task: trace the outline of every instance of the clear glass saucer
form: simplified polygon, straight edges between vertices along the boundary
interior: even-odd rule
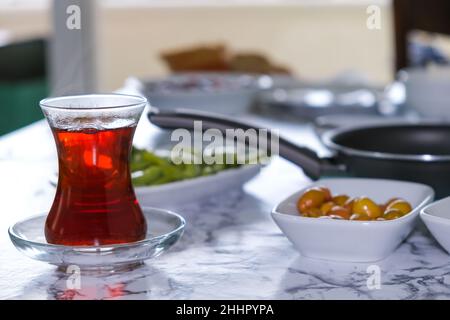
[[[142,210],[147,222],[148,229],[146,238],[140,241],[126,244],[95,246],[72,246],[56,245],[47,243],[44,233],[44,226],[47,215],[44,214],[32,217],[16,223],[8,229],[10,238],[16,248],[30,258],[46,262],[57,266],[64,267],[71,265],[77,266],[81,269],[115,269],[140,264],[145,260],[153,258],[159,255],[176,243],[183,233],[185,225],[185,219],[177,214],[167,210],[147,207],[143,207]]]

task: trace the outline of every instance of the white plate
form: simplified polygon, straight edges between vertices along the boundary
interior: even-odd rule
[[[330,189],[333,194],[346,194],[352,197],[361,196],[367,196],[379,203],[384,202],[394,197],[400,197],[411,203],[413,211],[398,219],[386,221],[355,221],[311,218],[299,216],[296,205],[299,196],[308,188],[296,192],[278,205],[273,209],[272,216],[276,223],[301,254],[308,257],[330,260],[354,262],[365,262],[381,260],[391,254],[413,229],[419,212],[424,206],[432,201],[434,197],[434,192],[431,187],[417,183],[391,180],[375,179],[340,178],[320,180],[307,187],[324,186]]]
[[[233,169],[228,169],[211,175],[190,179],[169,183],[163,185],[144,187],[139,187],[135,188],[136,195],[141,205],[145,206],[166,205],[190,202],[213,195],[222,193],[227,190],[240,188],[248,181],[257,175],[261,169],[261,165],[246,165]]]
[[[420,213],[420,217],[427,227],[431,233],[441,246],[450,254],[450,197],[448,197],[435,202],[422,209]]]

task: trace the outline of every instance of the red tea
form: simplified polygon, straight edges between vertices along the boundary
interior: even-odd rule
[[[146,232],[146,223],[132,187],[129,166],[129,157],[135,126],[112,129],[93,129],[71,130],[52,128],[58,150],[59,172],[59,179],[55,199],[48,216],[45,227],[45,236],[49,243],[68,245],[102,245],[132,242],[144,239]]]

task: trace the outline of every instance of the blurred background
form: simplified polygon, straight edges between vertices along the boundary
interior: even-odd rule
[[[426,1],[352,0],[133,0],[61,1],[43,0],[0,0],[0,134],[5,134],[43,117],[36,103],[45,96],[99,91],[108,92],[120,89],[131,76],[140,79],[161,78],[180,71],[230,71],[247,71],[251,73],[288,75],[295,80],[278,86],[292,87],[294,83],[329,83],[330,79],[343,79],[383,90],[398,79],[398,71],[408,66],[425,66],[430,61],[438,65],[445,65],[450,52],[450,43],[447,38],[448,29],[449,7],[444,1],[436,1],[437,6],[425,14],[422,8]],[[66,9],[71,3],[81,7],[82,29],[75,32],[64,27],[69,13]],[[185,61],[203,56],[205,60],[226,54],[226,67],[205,65],[191,66]],[[368,28],[368,21],[374,6],[381,22],[378,28]],[[186,62],[187,66],[177,64],[180,60]]]

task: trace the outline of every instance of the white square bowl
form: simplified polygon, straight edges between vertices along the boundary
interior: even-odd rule
[[[335,179],[321,179],[307,187],[322,186],[329,188],[333,194],[345,194],[352,197],[367,196],[378,203],[385,202],[394,197],[400,197],[412,204],[413,210],[405,216],[394,220],[380,221],[356,221],[312,218],[300,216],[297,210],[296,203],[300,196],[307,188],[301,190],[288,197],[273,209],[272,216],[278,226],[303,256],[320,259],[351,262],[369,262],[383,259],[390,255],[409,234],[414,227],[420,210],[434,199],[434,192],[432,188],[423,184],[402,181],[378,179],[350,178],[339,178]]]
[[[450,254],[450,197],[448,197],[432,203],[423,208],[420,213],[420,217],[439,244]]]

